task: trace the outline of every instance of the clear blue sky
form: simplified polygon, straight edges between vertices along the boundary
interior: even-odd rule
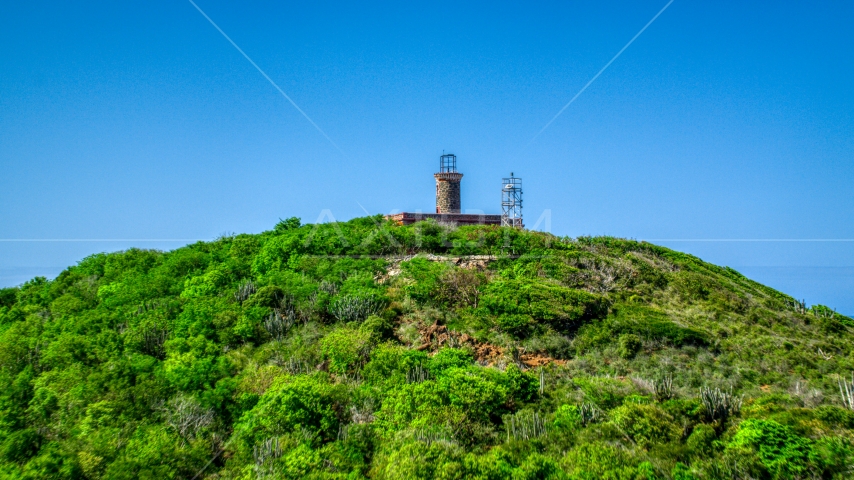
[[[621,2],[340,2],[233,2],[198,0],[197,4],[340,146],[341,154],[186,0],[138,2],[2,2],[0,16],[0,239],[137,239],[123,242],[0,242],[0,284],[15,284],[34,274],[52,275],[88,254],[131,247],[175,248],[183,242],[142,242],[146,239],[210,239],[224,232],[257,232],[271,228],[280,217],[297,216],[311,223],[327,208],[340,220],[371,213],[434,208],[433,173],[442,150],[456,153],[463,178],[463,208],[498,213],[500,178],[512,171],[524,179],[526,220],[529,226],[548,208],[553,232],[560,235],[606,234],[654,241],[736,269],[800,298],[854,314],[854,242],[677,242],[673,239],[854,239],[854,2],[706,2],[676,0],[543,134],[531,139],[665,4],[664,0]]]

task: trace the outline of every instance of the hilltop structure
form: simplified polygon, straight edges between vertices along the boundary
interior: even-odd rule
[[[463,174],[457,171],[456,154],[442,154],[440,158],[440,166],[439,171],[433,175],[436,181],[436,213],[408,212],[386,215],[385,218],[392,220],[401,225],[407,225],[428,219],[433,219],[442,223],[450,223],[460,225],[499,225],[505,224],[502,214],[462,213],[461,204],[461,181]],[[522,228],[521,216],[510,224]]]
[[[523,228],[522,205],[522,185],[521,178],[515,177],[512,171],[510,177],[502,179],[502,210],[501,221],[502,226],[508,226],[518,228]]]
[[[456,166],[456,156],[452,154],[443,154],[440,158],[440,171],[434,175],[436,182],[436,214],[451,213],[461,213],[461,195],[460,184],[463,174],[458,172]]]

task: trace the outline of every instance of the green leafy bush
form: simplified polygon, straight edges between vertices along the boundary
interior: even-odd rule
[[[709,344],[706,334],[695,328],[683,327],[670,320],[666,314],[658,309],[637,305],[617,304],[612,308],[612,312],[606,320],[599,322],[594,322],[581,328],[574,344],[575,352],[582,352],[613,343],[613,338],[619,338],[624,335],[632,335],[640,340],[647,340],[677,347],[688,346],[705,346]]]
[[[641,340],[637,335],[631,334],[622,334],[618,340],[618,351],[620,356],[625,359],[631,359],[641,350],[642,346]]]
[[[356,368],[359,362],[363,361],[367,358],[371,342],[371,332],[366,330],[350,328],[341,328],[330,333],[319,342],[322,355],[329,363],[329,372],[344,374]]]
[[[572,432],[582,427],[583,423],[581,415],[577,406],[563,404],[554,413],[553,425],[555,429],[565,431]]]
[[[492,282],[486,286],[480,303],[490,314],[499,317],[498,324],[507,332],[520,336],[524,336],[537,329],[537,325],[548,325],[560,332],[572,332],[582,325],[584,321],[603,316],[607,311],[606,302],[601,297],[582,291],[532,280],[501,280]]]
[[[633,403],[627,403],[612,411],[611,415],[615,424],[627,435],[641,447],[647,448],[654,444],[666,444],[678,437],[679,429],[668,414],[655,405],[645,405]]]
[[[806,475],[810,468],[811,458],[815,456],[813,448],[813,442],[797,435],[789,428],[772,420],[749,419],[740,424],[735,435],[727,445],[727,449],[744,449],[754,451],[764,468],[775,478],[791,478]]]
[[[235,428],[246,441],[253,445],[267,438],[292,432],[296,429],[302,428],[325,439],[335,438],[339,422],[334,405],[343,400],[341,388],[329,382],[328,377],[319,372],[309,376],[300,375],[294,376],[285,376],[277,379],[261,397],[252,409],[243,414]]]
[[[639,478],[650,478],[645,476],[646,466],[641,467],[641,463],[630,456],[626,451],[607,444],[595,443],[587,443],[570,450],[563,459],[561,463],[569,478],[592,479],[635,480]]]
[[[711,457],[714,450],[714,443],[716,439],[716,433],[713,427],[705,424],[696,425],[685,443],[692,454],[700,458],[706,458]]]

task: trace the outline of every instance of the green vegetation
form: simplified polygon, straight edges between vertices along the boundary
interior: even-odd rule
[[[139,250],[89,256],[51,281],[38,277],[17,288],[0,289],[0,478],[171,479],[342,478],[418,479],[719,479],[850,478],[854,467],[853,320],[820,305],[811,308],[735,272],[656,245],[614,238],[559,238],[547,234],[485,226],[453,228],[429,222],[403,227],[372,217],[321,225],[303,225],[291,218],[262,234],[231,236],[166,252]]]

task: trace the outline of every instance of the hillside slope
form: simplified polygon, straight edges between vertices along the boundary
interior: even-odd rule
[[[650,478],[850,478],[854,461],[854,423],[851,344],[854,321],[821,306],[807,307],[734,271],[662,247],[617,238],[559,238],[548,234],[491,227],[448,227],[429,222],[400,227],[373,216],[340,223],[306,226],[291,218],[262,234],[225,237],[167,252],[136,250],[90,256],[50,281],[39,277],[17,288],[0,290],[0,478],[208,478],[212,479],[297,478]]]

